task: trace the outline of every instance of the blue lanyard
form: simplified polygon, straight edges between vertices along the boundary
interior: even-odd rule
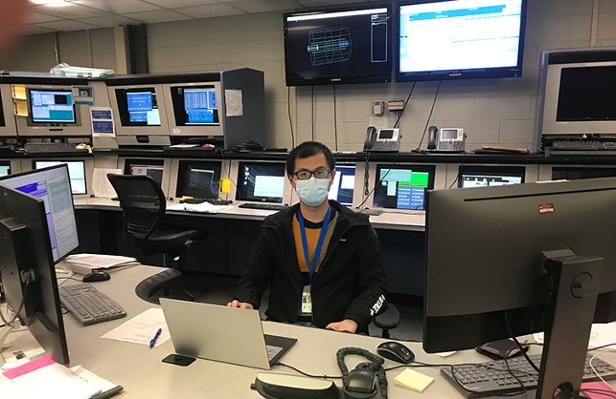
[[[330,206],[327,212],[325,218],[323,225],[322,225],[319,237],[312,261],[310,261],[304,219],[300,211],[297,212],[299,222],[304,255],[307,267],[308,267],[309,279],[310,284],[312,284],[316,270],[317,263],[319,259],[325,237],[327,235],[327,231],[332,211]]]

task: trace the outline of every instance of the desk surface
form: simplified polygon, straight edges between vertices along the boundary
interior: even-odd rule
[[[174,351],[171,340],[151,350],[145,346],[102,339],[101,335],[125,322],[128,318],[85,327],[81,327],[70,314],[64,316],[71,361],[71,365],[80,365],[125,388],[121,398],[144,398],[157,399],[176,397],[184,399],[221,398],[262,398],[249,388],[259,370],[250,368],[198,359],[191,365],[185,368],[162,363],[161,359]],[[299,342],[281,359],[285,363],[297,367],[308,373],[340,375],[334,355],[339,348],[347,346],[361,347],[374,352],[382,339],[270,322],[264,322],[265,333],[297,338]],[[160,268],[138,266],[113,273],[110,281],[95,284],[97,288],[116,300],[127,310],[129,318],[153,306],[139,299],[134,293],[134,286],[142,279],[158,272]],[[418,361],[430,363],[442,363],[484,362],[488,359],[473,351],[459,352],[446,359],[424,353],[419,343],[406,343],[415,352]],[[422,368],[421,372],[434,377],[435,381],[421,397],[427,398],[463,398],[461,394],[442,377],[438,368]],[[392,381],[402,369],[388,372],[388,379],[390,383],[389,398],[394,399],[420,397],[415,393],[395,386]],[[32,337],[27,333],[15,333],[9,336],[8,343],[12,345],[11,351],[32,347]],[[350,368],[363,359],[350,357],[346,359]],[[616,360],[616,355],[609,353],[599,355],[606,360]],[[276,366],[272,371],[279,373],[294,373]],[[387,361],[385,367],[398,365]]]
[[[425,231],[425,214],[414,214],[399,212],[386,212],[377,216],[370,216],[370,220],[374,228],[396,230],[419,231]],[[169,214],[180,215],[190,215],[196,217],[205,217],[244,220],[250,220],[259,221],[263,220],[268,216],[275,213],[276,211],[261,210],[244,208],[239,208],[240,202],[238,202],[217,213],[201,213],[191,212],[169,211]],[[74,201],[76,209],[120,210],[119,202],[104,198],[75,197]],[[168,206],[175,204],[175,202],[168,202]]]

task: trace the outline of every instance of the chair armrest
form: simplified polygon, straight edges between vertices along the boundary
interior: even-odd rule
[[[390,303],[385,303],[381,309],[373,318],[373,323],[379,328],[386,330],[390,330],[395,328],[399,325],[400,321],[400,316],[399,309],[394,305]]]

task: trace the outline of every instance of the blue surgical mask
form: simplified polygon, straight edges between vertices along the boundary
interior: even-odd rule
[[[301,201],[307,205],[315,207],[320,205],[328,199],[330,179],[318,179],[313,176],[307,180],[296,180],[296,191]]]

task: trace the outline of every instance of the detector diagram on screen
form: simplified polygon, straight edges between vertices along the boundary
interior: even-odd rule
[[[345,26],[339,26],[335,27],[329,27],[312,30],[309,33],[309,40],[307,48],[313,66],[318,66],[345,62],[351,59],[352,51],[352,38],[349,29]]]

